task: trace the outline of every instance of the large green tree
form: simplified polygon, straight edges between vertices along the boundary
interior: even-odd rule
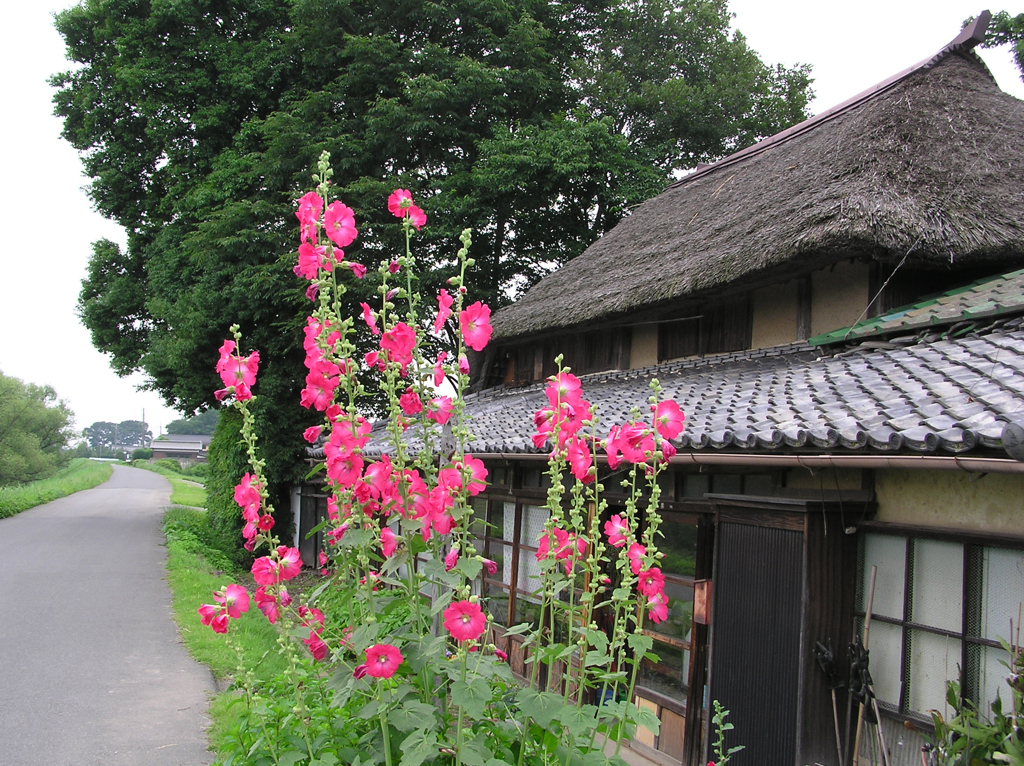
[[[60,400],[52,387],[26,384],[20,380],[0,374],[0,486],[38,480],[52,475],[67,460],[64,451],[73,433],[72,428],[73,415],[64,402]]]
[[[292,480],[302,445],[296,426],[312,420],[297,405],[303,367],[298,331],[308,304],[291,268],[298,236],[292,201],[310,185],[310,173],[321,150],[331,151],[338,193],[358,214],[361,234],[348,256],[372,264],[399,241],[399,226],[385,210],[386,196],[395,187],[410,188],[431,219],[417,245],[428,288],[438,284],[464,226],[474,228],[474,295],[496,306],[508,301],[553,267],[570,259],[680,172],[770,135],[803,118],[810,93],[807,67],[768,67],[730,27],[725,0],[584,0],[580,2],[493,0],[366,2],[362,0],[87,0],[56,17],[70,56],[81,67],[55,77],[57,113],[64,118],[64,135],[82,154],[96,207],[128,230],[128,250],[106,241],[96,244],[80,299],[81,317],[120,374],[142,369],[167,402],[187,413],[213,404],[215,351],[235,321],[262,360],[257,415],[273,448],[268,467],[272,480]],[[374,288],[371,277],[353,285],[352,300],[365,300]]]
[[[1011,47],[1011,51],[1023,82],[1024,80],[1024,12],[1013,17],[1007,11],[1002,11],[994,15],[987,31],[985,40],[981,47],[990,48],[999,47],[1008,43]]]

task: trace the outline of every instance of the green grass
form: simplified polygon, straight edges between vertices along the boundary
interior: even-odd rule
[[[109,463],[101,463],[82,458],[77,458],[52,477],[20,486],[0,488],[0,518],[6,518],[31,508],[71,494],[75,492],[95,487],[109,479],[113,469]]]
[[[240,576],[224,553],[210,545],[205,511],[183,508],[172,508],[164,516],[164,527],[168,549],[167,568],[175,618],[186,646],[194,658],[208,665],[219,681],[235,675],[240,658],[227,644],[223,635],[215,634],[210,627],[201,625],[197,609],[202,603],[213,603],[213,592],[228,584],[238,581]],[[284,670],[283,661],[275,651],[265,654],[276,647],[277,631],[253,604],[240,620],[231,620],[230,628],[232,639],[240,649],[247,667],[255,668],[256,679],[269,677]]]

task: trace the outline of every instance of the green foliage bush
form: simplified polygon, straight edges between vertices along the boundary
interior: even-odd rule
[[[148,460],[152,458],[154,453],[151,448],[137,448],[132,451],[131,458],[133,462],[140,460]]]
[[[69,457],[64,451],[72,434],[71,426],[73,414],[63,401],[59,400],[52,387],[24,383],[20,380],[0,374],[0,468],[0,486],[20,484],[47,478],[54,475],[60,467],[66,465]]]
[[[197,463],[185,471],[186,476],[204,478],[209,474],[209,466],[205,463]]]
[[[241,546],[243,520],[238,506],[234,501],[234,488],[247,469],[246,454],[240,438],[241,416],[235,409],[223,411],[215,431],[208,452],[208,466],[205,484],[207,492],[207,519],[212,539],[216,546],[228,552],[233,561],[243,567],[253,559]]]
[[[171,458],[162,458],[154,461],[153,465],[160,468],[173,471],[180,474],[184,472],[184,470],[179,462]]]

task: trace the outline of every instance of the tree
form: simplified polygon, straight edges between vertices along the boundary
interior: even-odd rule
[[[148,424],[142,421],[130,420],[120,422],[117,426],[117,444],[121,447],[145,447],[152,439],[152,432],[148,429]]]
[[[999,47],[1006,44],[1010,44],[1013,57],[1020,73],[1022,81],[1024,81],[1024,13],[1011,17],[1007,11],[1001,11],[993,16],[986,34],[985,40],[981,47],[988,48]]]
[[[370,265],[399,246],[400,226],[386,211],[385,198],[394,187],[410,188],[432,219],[416,245],[427,289],[439,285],[463,226],[474,228],[474,298],[498,307],[579,252],[679,173],[802,120],[810,94],[808,68],[767,67],[729,27],[725,0],[583,0],[574,4],[521,0],[404,0],[399,5],[351,0],[88,0],[57,16],[57,26],[79,68],[55,77],[57,113],[64,118],[64,136],[81,151],[96,208],[128,230],[128,248],[97,242],[78,304],[82,319],[119,374],[142,370],[169,404],[189,413],[214,405],[216,351],[233,322],[240,323],[248,346],[261,352],[260,390],[271,487],[301,477],[301,428],[315,419],[297,406],[303,356],[298,333],[308,305],[291,267],[297,237],[292,208],[322,150],[331,150],[339,196],[358,213],[362,234],[347,255]],[[372,275],[351,285],[352,307],[374,295]]]
[[[73,434],[72,428],[73,414],[50,386],[37,386],[0,374],[0,486],[38,480],[52,475],[67,460],[63,452]]]
[[[190,418],[175,420],[167,424],[166,428],[167,434],[209,435],[213,435],[220,417],[220,410],[212,409]]]

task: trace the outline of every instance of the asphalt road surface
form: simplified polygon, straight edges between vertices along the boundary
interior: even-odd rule
[[[0,766],[194,766],[212,761],[206,750],[207,694],[214,689],[209,669],[189,658],[172,621],[160,525],[163,509],[169,502],[170,485],[162,476],[145,470],[116,466],[109,482],[0,521]]]

